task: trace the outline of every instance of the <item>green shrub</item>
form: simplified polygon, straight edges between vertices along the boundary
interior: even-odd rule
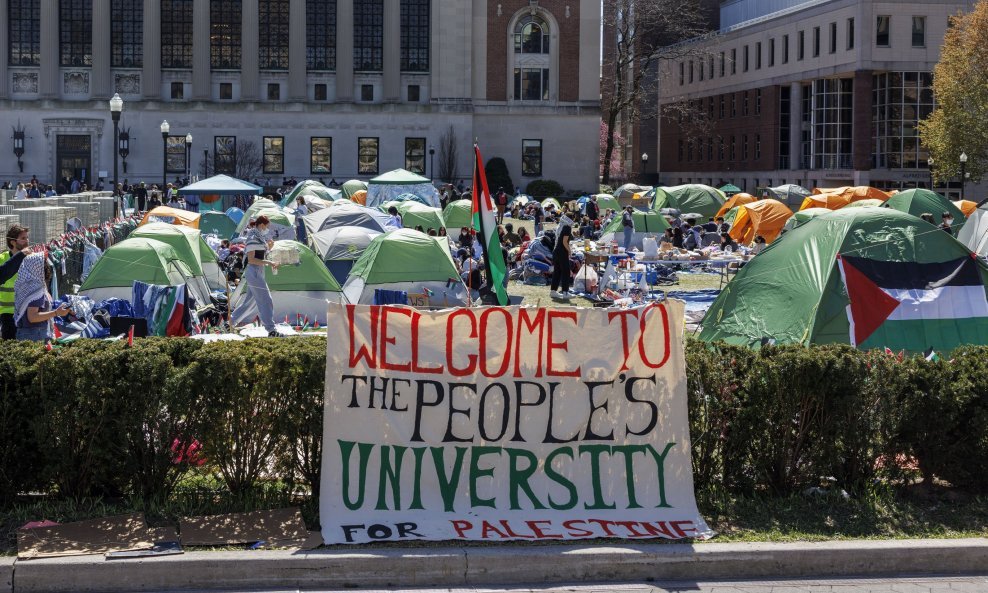
[[[538,179],[529,183],[526,188],[526,193],[531,196],[536,198],[557,197],[564,195],[564,188],[558,182],[551,180]]]
[[[492,194],[496,196],[499,189],[503,189],[509,196],[515,194],[515,187],[504,159],[499,157],[494,157],[487,162],[485,170],[487,175],[489,188]]]

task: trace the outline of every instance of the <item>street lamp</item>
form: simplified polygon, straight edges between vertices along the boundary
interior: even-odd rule
[[[163,120],[160,126],[160,129],[163,141],[163,182],[161,187],[162,195],[162,203],[167,203],[167,196],[163,196],[167,185],[167,142],[170,130],[170,126],[166,120]]]
[[[118,143],[118,151],[119,155],[122,160],[124,174],[127,174],[127,164],[126,160],[129,155],[129,127],[120,131]]]
[[[204,152],[203,163],[203,177],[205,178],[209,177],[209,151],[207,147],[202,151]]]
[[[25,130],[19,123],[18,126],[13,128],[13,152],[17,158],[17,162],[20,172],[23,173],[23,162],[21,159],[25,151]]]
[[[191,165],[190,161],[191,157],[191,147],[193,139],[191,132],[188,132],[185,138],[186,152],[186,184],[191,178]]]
[[[642,166],[641,170],[642,180],[642,185],[644,185],[646,176],[646,168],[649,156],[646,152],[641,155],[641,160]]]
[[[119,146],[119,122],[125,101],[116,92],[108,102],[110,109],[114,135],[114,146]],[[115,216],[124,212],[122,201],[123,197],[121,192],[118,191],[118,151],[114,149],[113,170],[113,194],[115,198],[114,204]]]
[[[929,180],[930,184],[929,187],[931,191],[935,191],[934,186],[934,177],[933,172],[934,160],[931,156],[928,159]]]
[[[962,152],[959,158],[961,166],[961,174],[962,192],[961,199],[964,200],[965,198],[966,172],[966,165],[968,160],[968,156],[966,152]]]
[[[430,145],[429,149],[430,161],[430,165],[429,172],[430,178],[434,179],[435,176],[434,171],[434,158],[435,150],[434,146]]]

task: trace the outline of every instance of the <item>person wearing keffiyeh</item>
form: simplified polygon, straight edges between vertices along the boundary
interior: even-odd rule
[[[17,327],[17,339],[43,342],[53,337],[53,318],[69,314],[69,306],[64,304],[52,311],[52,298],[48,290],[51,274],[51,267],[46,263],[44,254],[36,253],[26,257],[21,265],[14,288],[15,292],[14,320]]]
[[[277,270],[278,265],[265,259],[266,253],[274,244],[266,238],[270,220],[261,214],[247,232],[245,250],[247,254],[247,264],[244,276],[248,288],[248,292],[253,299],[257,307],[260,320],[270,337],[275,337],[279,335],[275,328],[273,300],[264,273],[264,266],[271,266],[273,270]]]

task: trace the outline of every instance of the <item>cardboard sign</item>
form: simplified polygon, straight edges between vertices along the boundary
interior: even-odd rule
[[[95,554],[103,554],[119,551],[150,549],[153,545],[149,530],[145,522],[143,514],[138,513],[77,522],[17,530],[18,559],[24,559]]]
[[[425,312],[402,306],[330,305],[328,335],[338,337],[328,342],[320,516],[326,544],[426,540],[532,540],[610,537],[626,539],[708,537],[713,534],[698,513],[693,493],[682,337],[683,303],[669,302],[631,310],[493,307]]]

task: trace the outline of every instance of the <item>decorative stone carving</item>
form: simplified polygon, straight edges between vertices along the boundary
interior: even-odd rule
[[[115,92],[122,94],[132,94],[136,95],[141,93],[141,82],[139,73],[127,74],[118,74],[120,73],[114,75],[114,84]]]
[[[68,72],[64,74],[64,94],[89,94],[89,72]]]
[[[37,93],[39,86],[39,77],[38,73],[32,72],[15,72],[13,75],[13,93]]]

